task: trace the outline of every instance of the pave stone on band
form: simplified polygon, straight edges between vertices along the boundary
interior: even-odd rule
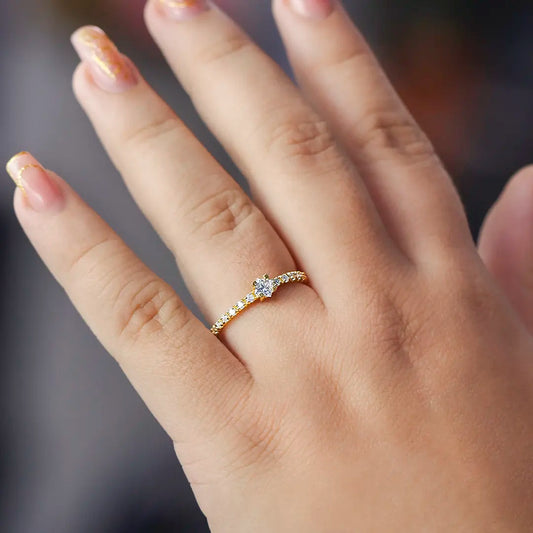
[[[266,298],[271,298],[278,288],[283,284],[302,282],[306,282],[308,279],[307,273],[300,271],[293,271],[271,278],[266,274],[261,278],[256,279],[253,283],[253,287],[252,291],[240,300],[223,314],[211,328],[211,332],[217,336],[227,324],[256,301],[262,301]]]

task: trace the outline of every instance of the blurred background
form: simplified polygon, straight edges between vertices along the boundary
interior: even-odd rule
[[[0,530],[12,533],[127,533],[205,532],[208,528],[176,460],[170,442],[133,391],[112,359],[104,352],[24,238],[11,209],[13,185],[7,177],[0,181],[0,282],[3,286],[0,304]],[[404,99],[433,141],[454,178],[464,200],[475,236],[486,212],[511,174],[533,159],[533,4],[529,1],[463,0],[344,0],[348,8],[374,48]],[[30,150],[47,166],[62,175],[107,219],[149,266],[171,283],[192,306],[171,257],[137,209],[71,93],[70,76],[78,61],[67,40],[77,25],[96,23],[104,28],[215,155],[236,176],[242,179],[198,118],[146,32],[142,20],[143,0],[1,0],[3,11],[0,24],[0,161],[23,149]],[[218,0],[284,68],[288,68],[267,0]]]

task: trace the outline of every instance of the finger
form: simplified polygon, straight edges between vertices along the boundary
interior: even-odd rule
[[[297,263],[310,273],[312,282],[324,300],[345,294],[345,276],[353,274],[355,269],[376,271],[376,262],[391,250],[383,227],[363,185],[357,177],[353,167],[336,145],[325,123],[309,108],[296,88],[276,64],[254,45],[238,26],[215,7],[187,20],[173,21],[171,14],[180,12],[175,2],[152,1],[147,4],[146,17],[149,29],[175,72],[184,85],[204,119],[250,180],[254,197],[292,251]]]
[[[100,29],[91,26],[77,30],[72,40],[83,61],[74,76],[74,87],[77,97],[93,124],[100,138],[137,202],[173,253],[194,298],[210,323],[214,322],[223,311],[249,292],[249,284],[254,278],[268,272],[272,277],[295,269],[294,261],[286,247],[265,217],[233,179],[227,174],[175,114],[145,82],[130,62],[123,57]],[[248,321],[260,316],[254,311],[249,311],[232,331],[236,334],[241,327],[248,332],[253,325]]]
[[[533,167],[526,167],[514,176],[506,187],[504,191],[487,216],[480,234],[479,245],[479,252],[487,266],[499,283],[531,332],[533,332],[533,242],[531,238],[533,231]]]
[[[452,183],[428,140],[398,97],[362,36],[355,27],[339,2],[326,0],[274,0],[274,13],[298,81],[313,104],[331,125],[334,131],[356,163],[388,229],[408,255],[438,262],[449,254],[450,248],[466,247],[471,250],[473,245],[462,206]]]
[[[172,289],[145,266],[97,214],[84,203],[62,180],[45,171],[31,155],[24,153],[11,160],[7,168],[19,186],[15,198],[15,210],[20,223],[42,259],[65,290],[82,316],[108,351],[114,356],[132,383],[164,428],[174,440],[188,439],[199,435],[212,436],[213,429],[225,419],[248,388],[249,375],[242,365],[187,309]]]

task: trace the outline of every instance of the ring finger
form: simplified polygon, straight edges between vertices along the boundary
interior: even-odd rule
[[[104,145],[139,205],[174,254],[193,296],[210,322],[249,291],[249,279],[265,273],[276,275],[297,267],[283,242],[261,212],[238,185],[220,166],[166,104],[155,93],[141,77],[129,60],[122,56],[101,30],[93,27],[79,29],[73,36],[73,43],[83,61],[74,78],[75,92]],[[232,342],[238,329],[238,322],[229,329],[228,342]],[[250,311],[244,315],[250,319],[254,314]],[[272,304],[269,313],[278,312]],[[265,319],[264,309],[260,316]]]

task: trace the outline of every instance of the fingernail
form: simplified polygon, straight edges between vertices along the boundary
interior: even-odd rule
[[[86,26],[76,31],[72,36],[71,41],[81,60],[87,64],[95,82],[103,90],[116,93],[122,92],[136,85],[138,81],[137,74],[125,59],[114,44],[100,28],[93,26]]]
[[[306,17],[317,19],[323,19],[330,15],[334,8],[334,0],[288,0],[288,3],[295,12]]]
[[[17,186],[21,189],[29,204],[35,211],[42,212],[58,206],[62,202],[63,198],[61,191],[49,175],[35,158],[27,152],[20,152],[11,158],[6,165],[6,170]]]
[[[209,9],[210,5],[208,0],[159,0],[159,3],[165,15],[174,20],[184,20],[195,16]]]

